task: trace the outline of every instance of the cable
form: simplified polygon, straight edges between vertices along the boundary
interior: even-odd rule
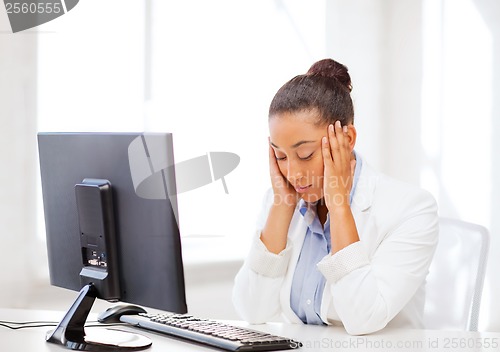
[[[48,327],[52,327],[57,326],[58,322],[42,322],[44,321],[39,322],[33,321],[35,322],[18,322],[0,321],[0,326],[14,330],[30,328]]]
[[[4,321],[0,321],[0,327],[8,328],[13,330],[33,328],[46,327],[53,327],[57,326],[60,322],[50,321],[30,321],[26,322]],[[101,327],[120,326],[129,325],[125,323],[117,323],[103,324],[96,321],[89,321],[85,327]]]

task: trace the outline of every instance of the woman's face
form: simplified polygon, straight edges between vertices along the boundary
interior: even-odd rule
[[[274,115],[269,121],[270,141],[276,157],[277,163],[282,174],[306,202],[315,202],[323,197],[323,177],[324,167],[321,146],[321,141],[323,136],[327,136],[327,125],[323,126],[318,126],[313,123],[317,120],[316,111],[303,111],[299,112],[282,113],[278,115]]]

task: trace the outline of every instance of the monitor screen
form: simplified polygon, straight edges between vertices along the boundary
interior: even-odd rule
[[[77,291],[97,278],[104,283],[96,284],[98,298],[120,301],[173,312],[187,313],[177,209],[172,135],[168,133],[38,133],[38,142],[50,280],[53,285]],[[108,274],[108,269],[114,271],[116,277],[109,282],[103,279]],[[103,243],[101,229],[107,237]]]

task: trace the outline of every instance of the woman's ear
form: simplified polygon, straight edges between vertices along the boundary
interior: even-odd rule
[[[347,133],[349,140],[349,146],[352,153],[356,143],[357,133],[355,126],[353,124],[349,124]]]

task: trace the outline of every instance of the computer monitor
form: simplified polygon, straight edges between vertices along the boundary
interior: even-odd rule
[[[148,346],[130,344],[131,337],[123,337],[130,342],[124,344],[91,340],[82,328],[95,298],[125,302],[172,312],[187,313],[178,219],[172,135],[168,133],[38,133],[38,142],[50,280],[50,284],[81,292],[72,307],[48,340],[73,349],[93,349],[100,345],[121,347],[128,344],[131,349],[140,349]]]

